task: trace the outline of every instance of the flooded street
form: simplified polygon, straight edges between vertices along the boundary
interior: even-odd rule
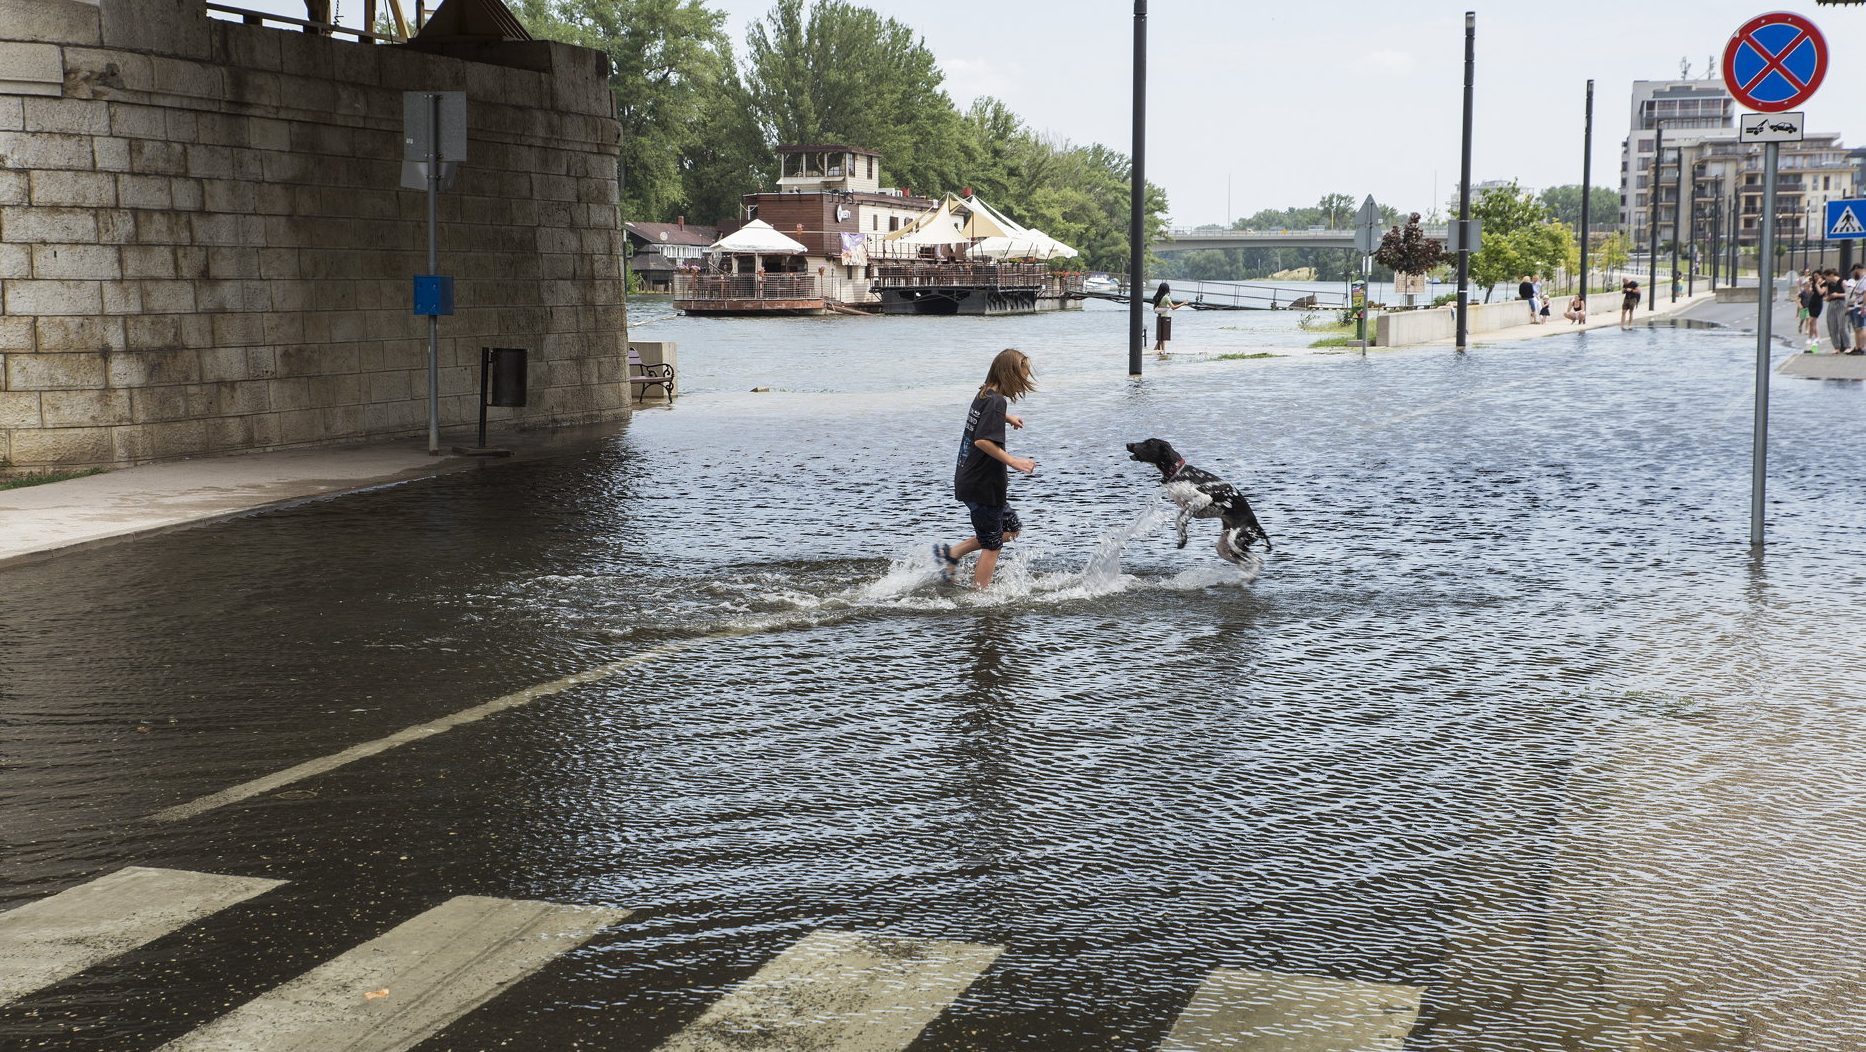
[[[925,1027],[877,1050],[1280,1049],[1334,1027],[1340,992],[1304,1000],[1278,1026],[1224,1026],[1272,1003],[1281,976],[1327,976],[1336,991],[1376,989],[1407,1050],[1845,1050],[1866,1047],[1866,630],[1866,492],[1859,383],[1775,381],[1767,558],[1746,547],[1753,337],[1719,330],[1638,327],[1482,347],[1319,355],[1293,314],[1181,314],[1172,359],[1125,379],[1125,311],[1097,304],[1082,312],[1007,318],[688,319],[640,305],[631,338],[678,342],[683,396],[589,446],[207,525],[0,571],[0,911],[22,907],[132,865],[284,882],[0,1004],[0,1048],[156,1049],[458,895],[629,911],[467,1009],[420,1050],[810,1047],[722,1039],[721,1006],[794,948],[938,956],[949,982],[870,996]],[[938,581],[928,546],[969,534],[950,476],[965,408],[993,353],[1008,345],[1031,354],[1040,384],[1010,445],[1042,466],[1010,487],[1026,528],[986,594]],[[1177,551],[1154,471],[1128,460],[1122,444],[1156,435],[1246,492],[1275,544],[1253,579],[1217,559],[1211,520]],[[422,732],[226,799],[213,794],[420,726]]]

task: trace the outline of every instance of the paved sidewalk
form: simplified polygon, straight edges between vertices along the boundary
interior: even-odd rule
[[[1620,313],[1617,307],[1609,311],[1593,311],[1584,325],[1573,324],[1556,313],[1549,322],[1541,324],[1523,323],[1497,330],[1469,334],[1466,346],[1471,346],[1556,336],[1568,333],[1620,327]],[[1691,310],[1694,306],[1714,302],[1714,295],[1707,290],[1692,296],[1681,296],[1675,305],[1663,296],[1655,310],[1648,310],[1643,301],[1636,313],[1631,327],[1636,328],[1653,321],[1669,321]],[[1412,344],[1396,348],[1400,350],[1420,347],[1455,346],[1455,337],[1426,343]],[[1565,308],[1567,297],[1556,296],[1554,306]]]
[[[402,443],[323,448],[203,458],[130,468],[77,479],[0,491],[0,568],[74,548],[242,513],[277,504],[422,477],[464,466],[465,458],[427,455],[425,443]]]

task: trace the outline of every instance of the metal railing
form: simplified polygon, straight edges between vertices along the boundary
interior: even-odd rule
[[[982,264],[943,262],[885,263],[876,265],[873,288],[945,287],[1040,288],[1051,287],[1052,271],[1040,264]]]
[[[244,24],[259,25],[278,23],[295,26],[315,32],[320,35],[337,35],[352,36],[361,41],[377,41],[389,43],[403,43],[402,39],[398,36],[378,34],[372,31],[345,26],[330,22],[320,22],[212,2],[206,2],[203,7],[210,12],[239,17]]]
[[[701,301],[758,300],[812,300],[820,297],[815,276],[804,274],[733,275],[676,273],[673,279],[673,295],[676,300]]]

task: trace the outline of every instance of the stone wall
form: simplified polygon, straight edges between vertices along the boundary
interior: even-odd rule
[[[479,347],[493,345],[531,348],[530,407],[491,411],[518,428],[578,423],[626,413],[625,342],[616,187],[618,134],[600,53],[536,41],[469,48],[482,62],[206,18],[199,0],[0,0],[0,294],[0,471],[17,472],[426,433],[426,320],[410,315],[410,276],[425,269],[425,195],[399,188],[403,90],[462,89],[469,95],[469,156],[452,191],[441,196],[440,272],[456,275],[458,313],[440,322],[442,426],[462,428],[477,418]]]

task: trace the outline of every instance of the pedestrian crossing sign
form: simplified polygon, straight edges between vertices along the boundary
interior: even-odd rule
[[[1847,199],[1826,202],[1825,237],[1829,240],[1866,238],[1866,199]]]

